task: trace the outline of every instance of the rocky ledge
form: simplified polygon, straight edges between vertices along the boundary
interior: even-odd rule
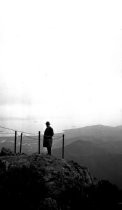
[[[43,154],[39,155],[35,154],[29,156],[24,154],[22,155],[11,155],[11,153],[9,157],[7,153],[7,156],[1,156],[0,159],[0,206],[2,210],[10,210],[8,209],[16,210],[14,209],[21,210],[25,209],[28,210],[78,210],[82,209],[83,210],[87,209],[91,210],[93,209],[102,210],[106,208],[109,209],[118,209],[118,201],[116,196],[118,192],[115,186],[114,186],[107,181],[101,181],[95,184],[91,175],[86,167],[83,167],[72,161],[68,162],[62,159],[58,159],[52,156],[45,155]]]
[[[0,196],[1,202],[3,209],[7,209],[11,207],[14,209],[32,209],[36,210],[43,209],[47,210],[50,209],[78,209],[77,204],[81,203],[81,199],[87,198],[87,190],[93,183],[91,175],[86,167],[82,167],[76,163],[72,161],[68,162],[62,159],[58,159],[52,156],[44,155],[45,154],[39,155],[35,155],[28,156],[26,155],[8,156],[0,157]]]

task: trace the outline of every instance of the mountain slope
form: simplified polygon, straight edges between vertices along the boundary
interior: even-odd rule
[[[90,170],[95,177],[102,179],[107,179],[113,183],[118,185],[118,186],[122,188],[122,154],[113,154],[109,153],[105,150],[94,143],[92,142],[79,141],[75,141],[69,145],[65,146],[65,158],[69,160],[73,159],[75,161],[82,165],[86,165]],[[57,156],[61,156],[61,149],[54,149],[53,152],[53,154]]]
[[[90,142],[95,143],[95,145],[102,149],[106,150],[106,152],[113,154],[113,153],[118,154],[122,154],[122,126],[113,127],[100,125],[95,125],[97,126],[89,126],[80,128],[65,130],[65,146],[66,146],[76,141],[86,141]],[[54,148],[58,148],[62,146],[62,140],[61,140],[54,143]]]

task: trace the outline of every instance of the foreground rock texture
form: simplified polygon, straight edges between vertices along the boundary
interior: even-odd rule
[[[80,166],[72,161],[69,162],[42,154],[43,155],[36,155],[26,156],[28,155],[8,156],[0,157],[0,205],[3,206],[2,209],[6,209],[10,208],[15,209],[37,210],[42,209],[48,210],[49,209],[53,210],[76,209],[81,209],[85,204],[88,194],[88,190],[93,184],[92,178],[87,168]]]
[[[103,180],[94,182],[87,168],[83,167],[72,161],[68,162],[64,160],[55,158],[55,157],[42,154],[40,155],[35,154],[30,156],[24,155],[16,155],[12,154],[7,150],[2,150],[4,155],[0,157],[0,208],[3,210],[10,210],[8,209],[17,210],[82,210],[87,210],[85,209],[94,210],[104,210],[102,209],[118,210],[122,208],[118,204],[122,199],[118,200],[118,194],[120,198],[122,197],[122,193],[119,193],[118,189],[113,185],[107,181]]]

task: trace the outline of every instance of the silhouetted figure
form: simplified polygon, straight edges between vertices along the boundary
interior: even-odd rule
[[[50,122],[46,122],[46,127],[48,128],[45,129],[43,143],[43,147],[47,147],[48,154],[51,155],[52,140],[54,140],[52,138],[54,134],[53,128],[50,126]]]

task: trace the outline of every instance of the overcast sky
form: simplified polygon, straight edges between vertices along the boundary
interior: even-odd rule
[[[117,125],[122,124],[122,0],[116,0],[53,0],[1,0],[0,3],[0,119],[11,118],[33,119],[45,121],[49,120],[58,127],[73,126],[79,126],[91,124],[102,124]]]

